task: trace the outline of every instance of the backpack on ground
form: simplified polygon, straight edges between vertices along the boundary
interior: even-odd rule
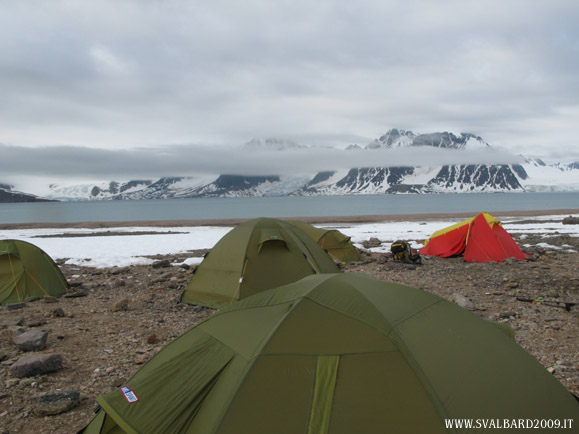
[[[393,260],[408,263],[420,263],[421,261],[420,255],[417,251],[413,250],[408,242],[402,240],[398,240],[391,244],[391,251],[393,255]]]

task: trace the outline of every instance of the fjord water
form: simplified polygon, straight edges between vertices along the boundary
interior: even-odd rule
[[[299,196],[283,197],[215,198],[149,200],[131,201],[87,201],[65,202],[10,203],[0,203],[0,223],[51,223],[177,220],[219,219],[266,217],[294,217],[371,215],[480,212],[567,209],[579,209],[579,192],[567,193],[487,193],[408,195],[360,195],[303,197]]]

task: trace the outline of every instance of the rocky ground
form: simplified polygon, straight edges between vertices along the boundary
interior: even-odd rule
[[[122,268],[96,269],[59,264],[79,297],[31,301],[16,309],[0,307],[0,433],[72,433],[82,428],[91,418],[97,396],[120,386],[155,353],[194,324],[212,314],[212,310],[178,303],[181,293],[193,270],[171,265],[202,253],[197,251],[184,256],[158,257],[153,265]],[[544,365],[570,391],[579,396],[579,305],[565,305],[564,302],[579,302],[579,237],[558,236],[548,239],[548,244],[565,247],[560,250],[531,247],[525,249],[531,256],[529,261],[497,263],[469,264],[459,259],[423,258],[421,266],[393,262],[387,253],[367,253],[367,262],[345,266],[343,271],[365,273],[382,280],[405,284],[429,291],[463,306],[477,315],[509,324],[515,330],[517,342]],[[15,336],[30,331],[47,331],[44,350],[32,353],[52,356],[56,371],[23,378],[16,377],[14,365],[31,352],[24,352],[14,342]],[[45,415],[56,410],[38,398],[66,392],[61,409],[72,408],[56,415]],[[527,235],[522,243],[534,245],[545,241],[537,235]],[[544,300],[540,302],[521,301],[517,299]],[[41,337],[36,344],[43,346]]]

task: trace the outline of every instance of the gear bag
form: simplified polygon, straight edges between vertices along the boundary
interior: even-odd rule
[[[421,261],[420,254],[412,249],[409,243],[402,240],[398,240],[391,244],[391,251],[393,255],[393,261],[399,261],[409,263],[420,263]]]

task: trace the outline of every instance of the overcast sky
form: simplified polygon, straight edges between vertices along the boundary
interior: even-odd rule
[[[228,154],[217,150],[237,147],[255,137],[276,137],[292,139],[303,145],[365,145],[394,127],[421,133],[443,131],[475,133],[502,152],[579,161],[579,2],[575,0],[483,0],[477,1],[305,0],[195,0],[1,0],[0,5],[0,154],[4,167],[21,165],[20,173],[40,173],[45,155],[64,156],[72,171],[94,177],[115,175],[97,163],[106,155],[134,156],[136,148],[149,148],[146,163],[171,168],[177,149],[200,149],[185,156],[213,165]]]

